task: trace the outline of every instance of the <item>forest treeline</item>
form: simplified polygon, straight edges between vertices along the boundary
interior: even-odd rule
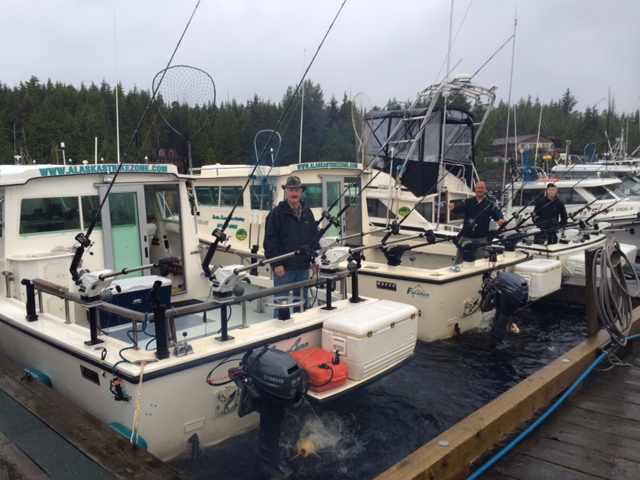
[[[106,83],[77,87],[49,81],[42,83],[36,76],[12,88],[0,82],[0,164],[11,164],[18,160],[30,163],[63,163],[61,141],[65,144],[64,155],[67,162],[93,161],[97,136],[97,157],[109,163],[116,163],[118,147],[116,128],[119,119],[121,161],[142,163],[154,148],[173,148],[182,156],[187,157],[187,141],[191,146],[193,166],[255,162],[254,139],[259,131],[277,128],[282,140],[278,163],[283,164],[318,161],[355,161],[357,157],[357,140],[353,125],[353,103],[346,95],[339,101],[335,98],[325,99],[321,86],[307,79],[302,90],[290,86],[278,104],[255,97],[242,104],[234,100],[195,108],[180,106],[157,108],[156,102],[150,102],[151,91],[134,89],[125,93],[119,87],[117,115],[115,88]],[[639,112],[617,114],[612,103],[603,110],[588,106],[584,111],[575,110],[578,102],[568,88],[558,100],[544,105],[530,97],[517,102],[511,112],[505,103],[499,102],[489,116],[476,150],[476,159],[483,159],[492,153],[491,145],[494,139],[514,135],[514,124],[518,135],[539,133],[554,140],[559,151],[563,151],[567,140],[571,141],[571,153],[581,154],[586,144],[595,143],[599,154],[606,153],[622,134],[630,151],[640,145]],[[382,108],[393,109],[408,107],[411,102],[392,99]],[[511,127],[507,136],[508,116]],[[300,143],[301,114],[303,118]],[[206,126],[197,131],[207,119]]]

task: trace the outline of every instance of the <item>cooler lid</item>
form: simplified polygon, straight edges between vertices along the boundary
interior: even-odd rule
[[[521,263],[516,265],[514,269],[515,272],[543,273],[557,268],[561,268],[562,264],[561,264],[560,260],[552,259],[534,259],[529,261]]]
[[[145,290],[151,290],[156,280],[162,281],[162,287],[172,286],[171,280],[165,277],[152,275],[150,276],[135,277],[118,279],[114,280],[109,288],[116,294],[116,286],[119,286],[121,291],[120,293],[124,293]]]
[[[389,300],[380,300],[373,302],[371,300],[358,309],[333,316],[323,322],[323,329],[338,331],[345,334],[356,336],[364,336],[371,332],[375,334],[378,331],[388,327],[395,322],[400,322],[409,318],[413,315],[417,316],[417,308],[411,305]]]

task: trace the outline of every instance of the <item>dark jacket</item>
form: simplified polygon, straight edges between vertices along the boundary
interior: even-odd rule
[[[492,201],[485,197],[482,202],[478,202],[475,196],[456,203],[452,213],[464,213],[465,215],[461,236],[467,237],[473,239],[486,238],[488,234],[490,225],[490,220],[498,221],[504,217],[501,212]]]
[[[319,231],[312,211],[302,202],[302,215],[300,221],[285,199],[272,209],[266,220],[266,227],[263,245],[266,258],[271,258],[294,252],[305,246],[310,247],[313,251],[320,248],[316,238],[315,245],[310,245]],[[287,270],[296,269],[306,269],[310,268],[310,262],[299,256],[270,264],[274,268],[281,265]]]
[[[545,197],[537,201],[535,207],[534,207],[533,220],[536,226],[542,230],[554,229],[565,226],[567,223],[567,212],[564,203],[556,197],[552,202],[545,194]]]

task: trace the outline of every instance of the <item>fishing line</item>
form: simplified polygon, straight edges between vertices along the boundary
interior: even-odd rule
[[[125,163],[127,156],[135,141],[137,134],[142,129],[142,124],[148,113],[166,73],[176,54],[200,4],[201,0],[198,0],[181,35],[167,64],[167,66],[155,89],[152,90],[152,94],[143,114],[136,127],[129,143],[126,148],[122,159],[114,173],[113,177],[99,206],[93,214],[88,228],[86,234],[81,232],[74,238],[80,245],[77,249],[70,267],[71,274],[74,281],[78,281],[79,275],[77,270],[85,250],[91,246],[90,237],[97,223],[99,217],[111,190],[121,170]]]
[[[224,233],[232,219],[235,211],[246,190],[266,151],[266,148],[270,143],[294,101],[308,73],[315,61],[322,47],[345,5],[347,0],[344,0],[340,6],[330,25],[317,48],[309,64],[305,70],[292,95],[287,103],[261,153],[260,157],[257,162],[244,185],[222,227],[214,230],[211,235],[215,237],[214,242],[210,244],[209,249],[201,265],[204,273],[207,278],[211,278],[212,273],[209,267],[218,245],[228,239],[225,233]]]

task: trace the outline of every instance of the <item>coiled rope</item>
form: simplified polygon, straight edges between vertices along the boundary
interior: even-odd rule
[[[603,325],[609,333],[613,341],[622,346],[626,345],[628,335],[632,325],[632,297],[640,296],[640,282],[633,262],[628,259],[615,238],[610,236],[607,240],[605,245],[595,253],[592,266],[593,277],[591,287],[597,302],[598,316]],[[623,269],[623,259],[627,262],[635,278],[636,284],[635,292],[630,292]]]
[[[132,444],[137,445],[139,441],[138,432],[139,422],[139,418],[141,406],[142,397],[143,379],[144,370],[146,362],[142,361],[140,367],[140,375],[137,395],[132,428],[132,432],[130,440]]]

